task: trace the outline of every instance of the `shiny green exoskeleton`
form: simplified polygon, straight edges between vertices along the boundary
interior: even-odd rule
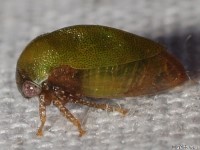
[[[120,30],[108,27],[95,25],[78,25],[60,29],[53,32],[42,35],[33,40],[25,49],[22,53],[17,63],[16,78],[18,87],[23,96],[28,97],[39,96],[40,102],[40,115],[42,123],[38,131],[38,135],[42,135],[42,128],[44,124],[46,116],[42,115],[46,108],[51,102],[60,109],[67,118],[77,126],[81,136],[84,132],[79,122],[64,106],[67,102],[77,103],[103,109],[107,108],[111,111],[116,110],[124,114],[127,113],[125,109],[99,104],[84,101],[84,97],[103,98],[116,98],[149,94],[153,94],[170,88],[180,84],[187,80],[184,69],[178,61],[172,56],[166,52],[163,46],[148,39]]]

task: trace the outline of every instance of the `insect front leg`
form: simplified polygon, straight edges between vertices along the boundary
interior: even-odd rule
[[[60,111],[61,112],[63,113],[64,117],[71,121],[78,129],[79,131],[79,136],[81,136],[85,134],[86,132],[86,131],[82,129],[81,125],[79,120],[73,116],[67,108],[62,104],[60,100],[57,99],[53,101],[53,103]]]
[[[43,136],[43,131],[42,130],[46,121],[46,109],[45,100],[45,96],[44,95],[40,95],[39,100],[39,112],[41,123],[39,128],[37,132],[37,136]]]

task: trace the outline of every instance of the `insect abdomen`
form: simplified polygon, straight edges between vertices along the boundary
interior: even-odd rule
[[[93,97],[103,98],[104,97],[108,98],[109,97],[117,97],[122,96],[124,92],[128,90],[128,84],[129,86],[132,80],[131,79],[133,69],[129,65],[125,64],[127,65],[120,65],[105,67],[100,67],[96,69],[92,69],[84,70],[83,76],[82,79],[82,88],[83,92],[86,96]]]
[[[187,78],[186,73],[185,75],[184,69],[178,61],[168,53],[163,51],[159,54],[153,57],[121,65],[112,66],[106,67],[100,67],[96,69],[92,69],[84,70],[82,76],[82,87],[83,93],[87,96],[91,97],[106,98],[117,98],[127,96],[134,96],[150,94],[154,94],[172,87],[184,82]]]

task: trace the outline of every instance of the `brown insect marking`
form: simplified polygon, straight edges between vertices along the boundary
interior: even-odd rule
[[[61,66],[57,68],[54,68],[51,72],[51,73],[48,78],[48,83],[54,87],[55,91],[59,91],[58,94],[64,95],[65,93],[66,92],[74,94],[77,93],[81,93],[81,84],[78,72],[77,70],[70,67],[66,65],[67,66]],[[62,89],[60,92],[59,89]]]
[[[188,79],[188,78],[181,64],[172,56],[165,52],[162,52],[162,53],[158,55],[153,59],[151,59],[147,60],[147,64],[144,66],[138,79],[134,81],[130,87],[130,88],[127,93],[124,94],[134,96],[140,95],[144,95],[148,94],[150,95],[158,93],[156,92],[161,92],[170,88],[172,88],[182,83]]]

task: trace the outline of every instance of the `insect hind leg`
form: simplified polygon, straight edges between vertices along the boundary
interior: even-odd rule
[[[71,97],[69,100],[69,102],[77,104],[86,105],[86,106],[95,108],[109,111],[111,112],[116,111],[122,114],[122,115],[126,115],[128,112],[128,110],[120,107],[115,106],[111,106],[111,105],[105,103],[101,104],[97,103],[82,99],[82,98],[75,97]]]

